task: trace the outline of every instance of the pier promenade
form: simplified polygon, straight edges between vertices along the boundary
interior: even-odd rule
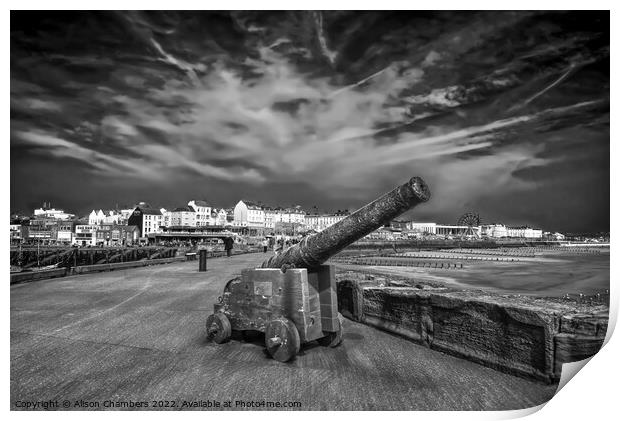
[[[499,410],[527,408],[545,402],[553,396],[556,386],[532,382],[422,347],[400,337],[348,320],[344,324],[344,345],[334,349],[308,344],[292,363],[284,364],[270,359],[264,349],[261,336],[245,338],[238,337],[220,346],[205,339],[205,322],[226,282],[244,268],[257,265],[266,257],[260,253],[208,260],[208,272],[198,272],[198,262],[186,262],[52,279],[11,286],[11,409],[22,409],[25,402],[58,401],[63,409],[106,409],[104,402],[147,402],[150,410],[155,402],[175,402],[175,410],[185,401],[206,410],[207,403],[232,401],[232,409],[262,409],[235,406],[235,402],[298,402],[297,410]],[[75,406],[79,401],[100,403],[94,408]],[[63,408],[61,403],[67,400],[72,406]]]

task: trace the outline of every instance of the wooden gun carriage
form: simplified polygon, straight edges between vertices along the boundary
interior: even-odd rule
[[[349,245],[388,223],[399,215],[430,198],[430,192],[424,181],[417,176],[319,233],[303,238],[301,242],[286,249],[267,260],[258,268],[242,270],[241,277],[230,280],[225,287],[222,295],[214,306],[214,313],[208,317],[206,324],[207,336],[218,344],[230,339],[233,331],[264,331],[267,350],[274,359],[283,362],[290,361],[299,351],[301,344],[316,340],[325,345],[334,347],[342,343],[342,318],[337,309],[336,283],[334,266],[322,264]]]

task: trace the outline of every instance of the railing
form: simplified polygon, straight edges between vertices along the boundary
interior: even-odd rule
[[[164,264],[183,261],[186,257],[173,257],[171,258],[163,258],[159,259],[114,263],[98,264],[65,268],[47,269],[14,273],[11,274],[10,283],[13,284],[53,278],[87,273],[109,271],[120,269],[124,269],[147,266],[157,264]]]
[[[10,253],[10,262],[12,266],[17,266],[23,268],[31,268],[52,265],[56,265],[60,267],[73,267],[97,264],[144,260],[175,257],[177,253],[178,248],[174,247],[134,247],[130,248],[104,247],[76,248],[74,247],[12,247]]]
[[[131,268],[159,264],[186,261],[186,252],[193,253],[188,249],[178,253],[177,248],[168,249],[166,256],[158,256],[154,253],[148,258],[144,257],[138,260],[131,260],[117,261],[122,259],[122,254],[114,256],[109,256],[107,259],[90,264],[72,265],[68,264],[61,267],[44,269],[36,269],[31,265],[29,270],[19,272],[11,273],[11,284],[72,275],[94,272],[109,271],[119,269]],[[233,255],[252,253],[262,251],[257,248],[247,247],[241,248],[233,249]],[[226,251],[222,250],[212,250],[207,252],[207,258],[214,258],[226,256]],[[161,250],[162,248],[150,247],[152,248],[136,248],[140,250],[150,249],[152,251]],[[137,249],[125,249],[125,253],[132,253]],[[69,252],[69,256],[74,256],[73,251],[65,249],[65,253]],[[179,256],[168,256],[172,251]],[[72,259],[68,259],[69,264]]]

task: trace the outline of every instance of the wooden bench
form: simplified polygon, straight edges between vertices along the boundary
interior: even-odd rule
[[[196,260],[197,253],[195,252],[190,252],[185,254],[186,258],[187,261]]]

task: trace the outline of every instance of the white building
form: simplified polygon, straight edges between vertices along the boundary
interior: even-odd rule
[[[481,235],[494,238],[513,238],[536,239],[542,239],[543,235],[543,231],[540,229],[535,229],[528,227],[507,227],[502,224],[490,224],[481,226]]]
[[[312,229],[319,232],[332,225],[340,221],[348,216],[347,214],[324,214],[320,215],[305,215],[303,223],[308,229]]]
[[[89,225],[93,225],[112,224],[122,225],[126,224],[130,214],[131,214],[131,211],[127,212],[126,210],[122,211],[109,210],[104,212],[101,209],[97,211],[92,210],[89,216],[88,221]]]
[[[265,228],[271,228],[271,229],[280,227],[284,225],[292,226],[299,225],[304,225],[305,217],[305,212],[300,207],[290,208],[264,208],[265,214]]]
[[[403,235],[401,231],[385,227],[381,227],[364,237],[365,239],[374,240],[383,240],[392,241],[402,239]]]
[[[265,209],[265,220],[264,224],[265,228],[268,228],[273,229],[275,226],[276,213],[275,210],[271,209]]]
[[[227,209],[221,208],[218,212],[218,224],[222,224],[226,226],[231,225],[233,225],[234,221],[234,209]]]
[[[128,223],[127,222],[129,218],[132,214],[134,209],[121,209],[120,211],[122,224],[124,225]]]
[[[212,215],[212,207],[208,205],[205,201],[197,200],[192,200],[188,202],[188,206],[192,208],[195,212],[196,226],[205,226],[216,225],[215,220]]]
[[[121,225],[126,225],[128,220],[132,214],[134,209],[110,210],[105,211],[101,210],[92,210],[90,214],[88,220],[90,225],[112,224]]]
[[[60,209],[48,208],[44,207],[40,208],[34,210],[34,215],[38,217],[47,217],[62,220],[67,220],[72,218],[76,215],[67,213]]]
[[[221,208],[219,210],[213,209],[212,214],[212,218],[214,218],[214,225],[223,226],[229,225],[229,223],[227,219],[228,214],[226,210],[227,209]]]
[[[400,226],[409,234],[426,235],[453,236],[473,235],[480,238],[481,232],[481,227],[474,227],[454,225],[448,225],[438,224],[434,222],[420,222],[408,221]]]
[[[151,213],[145,213],[143,217],[144,217],[144,224],[142,228],[142,236],[145,237],[151,233],[156,233],[161,232],[161,228],[163,221],[163,216],[160,211],[156,210]]]
[[[95,225],[103,223],[103,216],[100,217],[98,212],[94,210],[92,210],[88,218],[88,225]],[[100,209],[99,212],[103,212]]]
[[[480,227],[475,227],[452,225],[436,225],[435,230],[435,235],[460,236],[466,235],[470,234],[480,237]]]
[[[76,243],[75,242],[75,234],[71,231],[61,231],[60,229],[57,233],[57,237],[56,240],[61,243],[72,244]]]
[[[553,240],[558,241],[564,241],[566,238],[564,234],[557,232],[553,233],[548,233],[548,237]]]
[[[488,224],[480,226],[482,236],[485,236],[495,238],[501,238],[508,237],[508,231],[505,225],[501,224]]]
[[[415,233],[426,234],[436,234],[437,223],[432,222],[415,222],[411,221],[406,224],[406,229]]]
[[[253,202],[240,200],[235,206],[234,211],[234,225],[239,226],[256,227],[265,228],[266,216],[264,207]]]
[[[160,212],[162,215],[162,226],[168,227],[171,226],[170,221],[170,213],[165,208],[161,208],[160,211]]]
[[[104,219],[104,224],[111,224],[122,225],[126,224],[127,219],[122,216],[124,215],[120,212],[115,210],[109,210],[105,216]]]
[[[287,208],[285,209],[280,208],[269,211],[273,214],[274,223],[294,223],[303,224],[305,221],[305,213],[299,208]]]
[[[73,237],[73,244],[76,244],[80,246],[90,246],[96,245],[96,240],[97,225],[92,225],[76,225],[75,230],[75,234]]]
[[[10,224],[10,237],[11,243],[16,242],[18,243],[23,241],[24,239],[22,233],[23,233],[22,226],[19,224]]]
[[[507,236],[513,238],[539,239],[541,239],[543,235],[542,229],[535,229],[528,227],[508,227],[507,230]]]
[[[186,206],[188,207],[180,207],[173,210],[168,213],[169,214],[170,226],[179,227],[179,226],[190,227],[197,227],[196,213],[192,207]]]

